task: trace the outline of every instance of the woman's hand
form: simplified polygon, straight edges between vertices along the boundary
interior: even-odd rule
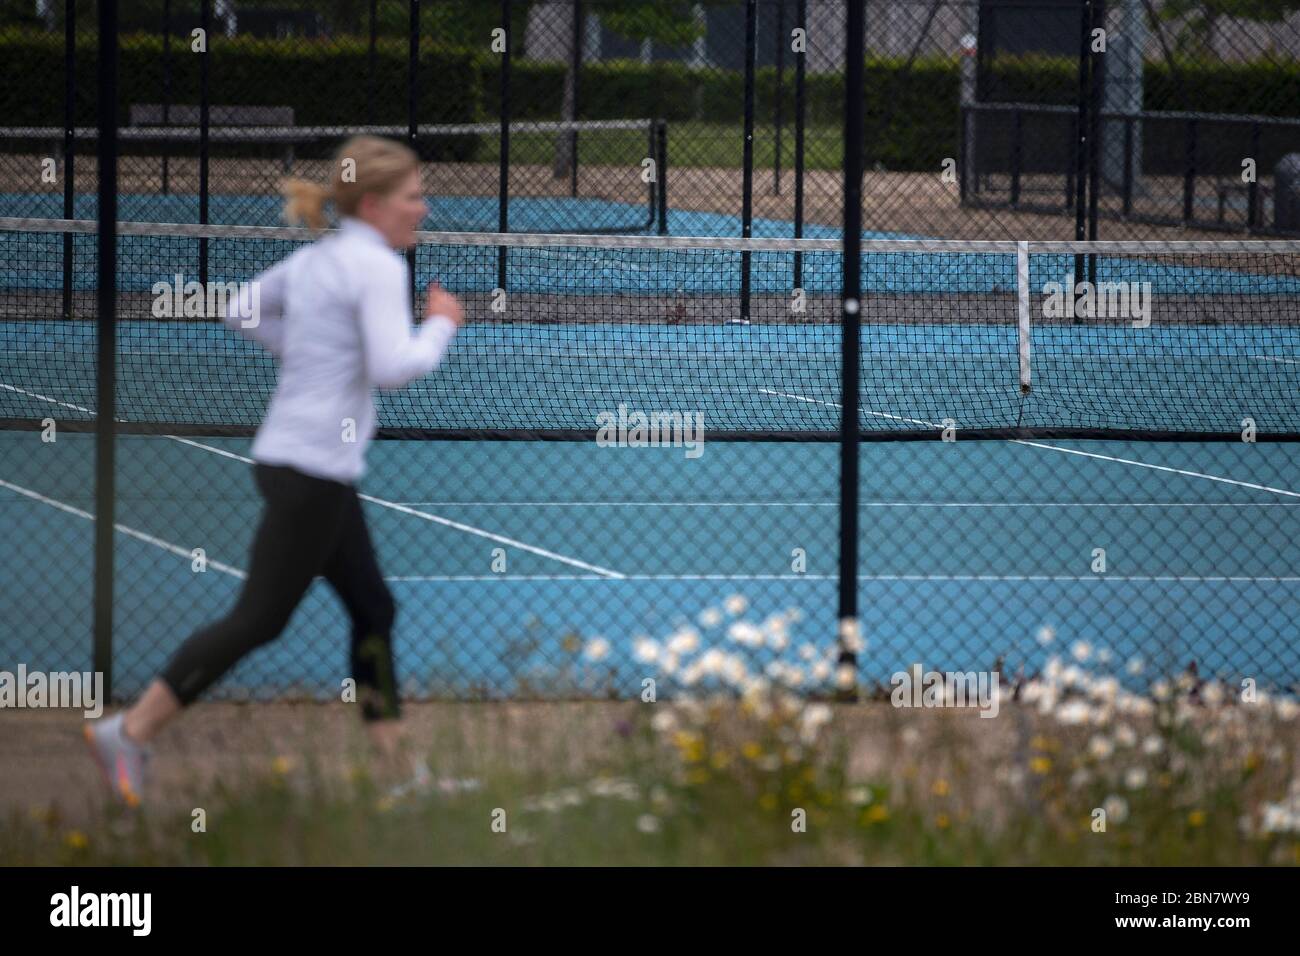
[[[442,315],[452,320],[457,326],[461,326],[464,321],[463,307],[457,298],[443,289],[436,281],[427,286],[427,302],[424,317],[427,318],[434,315]]]

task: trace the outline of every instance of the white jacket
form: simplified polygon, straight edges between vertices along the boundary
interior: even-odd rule
[[[356,218],[344,218],[339,230],[297,251],[253,280],[257,285],[257,316],[248,318],[254,301],[247,285],[224,317],[225,324],[269,349],[280,360],[277,386],[252,448],[253,459],[266,464],[290,466],[306,474],[350,484],[357,481],[365,471],[365,451],[377,428],[373,389],[397,389],[434,369],[444,357],[458,326],[446,316],[432,316],[413,329],[408,266],[404,256],[390,248],[377,230]]]

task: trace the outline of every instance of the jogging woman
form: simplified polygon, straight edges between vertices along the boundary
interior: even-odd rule
[[[400,710],[391,639],[396,607],[379,568],[356,489],[376,420],[372,389],[397,389],[434,369],[444,357],[463,316],[459,301],[433,283],[428,289],[424,323],[412,328],[408,265],[398,251],[411,247],[427,209],[422,197],[417,156],[403,144],[364,135],[347,141],[336,154],[333,180],[328,188],[300,180],[286,182],[286,218],[319,229],[325,225],[324,203],[332,201],[341,219],[339,230],[300,249],[256,278],[260,292],[259,315],[247,320],[252,299],[228,310],[225,323],[270,350],[280,362],[277,386],[252,447],[255,479],[265,503],[243,589],[230,613],[189,636],[136,704],[121,714],[86,724],[86,737],[114,792],[130,806],[142,799],[150,739],[248,653],[278,638],[316,576],[323,576],[342,600],[351,618],[351,671],[370,736],[390,756],[401,738]]]

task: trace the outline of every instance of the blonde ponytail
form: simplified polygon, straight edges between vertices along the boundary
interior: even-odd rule
[[[298,178],[282,180],[281,191],[286,199],[283,216],[286,222],[291,225],[305,224],[313,230],[322,230],[327,224],[324,206],[330,197],[327,189],[319,184]]]
[[[366,193],[386,194],[397,188],[410,173],[418,169],[418,159],[415,153],[403,143],[375,136],[355,136],[343,143],[334,156],[332,181],[329,187],[295,177],[281,182],[281,191],[285,197],[284,218],[291,224],[303,222],[315,231],[326,227],[325,204],[332,201],[340,215],[354,215]]]

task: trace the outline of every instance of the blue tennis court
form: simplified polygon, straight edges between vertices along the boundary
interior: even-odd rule
[[[597,415],[617,407],[701,412],[707,444],[698,458],[677,447],[609,448],[590,441],[380,440],[361,488],[382,564],[398,602],[398,667],[411,692],[496,694],[639,691],[638,641],[697,631],[704,646],[740,647],[767,664],[780,660],[809,684],[825,683],[834,650],[838,527],[838,449],[833,441],[708,441],[708,431],[831,434],[839,427],[839,339],[834,321],[783,318],[794,265],[791,252],[754,253],[750,288],[770,322],[726,324],[739,289],[739,252],[587,249],[510,249],[509,290],[534,306],[572,309],[553,320],[494,321],[485,310],[458,338],[451,360],[434,376],[381,400],[381,426],[446,430],[593,430]],[[1289,685],[1300,667],[1300,452],[1293,442],[956,441],[868,442],[862,446],[860,594],[869,680],[915,663],[946,669],[1041,667],[1051,654],[1095,654],[1126,681],[1141,683],[1196,661],[1202,672]],[[1296,431],[1296,323],[1278,304],[1295,303],[1300,277],[1177,260],[1143,261],[1140,277],[1176,309],[1190,302],[1217,321],[1038,325],[1033,331],[1034,390],[1021,394],[1014,255],[881,253],[864,258],[863,427],[874,431],[1042,425],[1238,432],[1247,416],[1263,431]],[[123,435],[117,444],[116,690],[138,692],[179,642],[234,601],[259,511],[245,437],[205,437],[200,427],[181,435]],[[0,592],[0,618],[29,623],[0,637],[0,655],[47,669],[91,666],[94,441],[86,434],[0,431],[0,531],[21,550],[16,580]],[[150,319],[136,308],[119,323],[118,415],[127,422],[256,426],[275,375],[271,358],[219,326]],[[50,321],[46,313],[4,321],[0,418],[89,420],[94,403],[94,324]],[[220,692],[328,694],[347,673],[347,625],[341,608],[320,582],[280,640],[239,665]],[[141,297],[156,277],[197,272],[195,240],[128,236],[119,241],[119,291]],[[420,248],[416,281],[439,280],[480,307],[499,279],[496,247]],[[25,265],[6,286],[49,306],[61,282],[61,236],[0,234],[0,259]],[[285,241],[211,239],[210,279],[239,282],[292,249]],[[802,256],[804,290],[838,309],[839,255],[816,251]],[[1041,254],[1032,261],[1030,288],[1069,275],[1071,257]],[[1131,259],[1099,257],[1099,280],[1132,278]],[[78,262],[93,263],[93,236],[76,236]],[[77,292],[91,289],[90,274],[77,270]]]
[[[579,443],[379,442],[363,489],[381,560],[399,604],[399,665],[412,687],[447,692],[565,689],[565,682],[613,681],[630,693],[644,668],[634,660],[634,640],[696,626],[704,640],[729,645],[727,622],[702,627],[700,613],[742,594],[751,621],[802,609],[788,646],[764,646],[762,656],[814,670],[833,644],[837,526],[834,445],[715,442],[694,462],[669,449],[606,449]],[[1135,680],[1196,658],[1203,670],[1285,684],[1295,679],[1300,599],[1300,487],[1277,483],[1300,465],[1294,446],[1035,442],[870,444],[863,446],[862,589],[867,675],[882,677],[915,661],[941,668],[989,667],[999,655],[1032,668],[1079,641],[1114,655],[1115,670]],[[116,674],[123,695],[137,692],[181,639],[234,599],[259,509],[243,440],[125,437],[119,441]],[[25,557],[0,597],[3,619],[29,623],[7,631],[0,655],[46,669],[90,667],[93,449],[89,437],[70,435],[43,446],[35,433],[6,432],[3,436],[3,537]],[[283,638],[244,663],[223,685],[226,692],[320,691],[346,676],[346,621],[323,583],[319,583]],[[594,663],[575,651],[570,636],[607,638],[609,655]],[[204,547],[209,570],[195,574],[190,551]],[[1090,570],[1098,546],[1108,553],[1105,574]],[[794,548],[808,555],[805,573],[790,570]],[[1127,672],[1134,657],[1146,662],[1142,677]],[[507,558],[504,572],[492,570],[498,547]]]

